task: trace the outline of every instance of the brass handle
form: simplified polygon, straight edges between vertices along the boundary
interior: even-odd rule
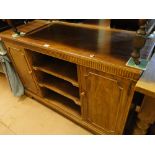
[[[88,77],[89,75],[90,74],[85,74],[84,77]]]
[[[81,92],[80,95],[83,96],[85,95],[85,92]]]
[[[32,71],[28,71],[29,74],[32,74]]]

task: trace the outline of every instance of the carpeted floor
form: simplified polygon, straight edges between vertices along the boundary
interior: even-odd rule
[[[0,73],[0,134],[59,134],[63,134],[86,135],[91,134],[91,133],[69,120],[52,110],[48,108],[34,100],[30,98],[25,96],[18,98],[19,97],[14,97],[11,92],[6,79],[4,75]]]

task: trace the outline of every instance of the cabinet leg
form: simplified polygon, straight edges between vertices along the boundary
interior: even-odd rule
[[[136,125],[134,129],[133,134],[138,135],[146,134],[148,129],[152,123],[153,124],[155,121],[155,98],[150,97],[146,96],[145,95],[142,105],[141,110],[138,114],[138,119],[137,117]]]

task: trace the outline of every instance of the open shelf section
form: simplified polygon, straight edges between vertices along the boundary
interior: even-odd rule
[[[35,78],[37,79],[37,83],[41,90],[43,95],[44,99],[49,106],[57,107],[65,111],[81,118],[81,105],[79,92],[79,88],[77,72],[77,65],[73,63],[58,59],[51,56],[50,56],[27,49],[26,51],[26,55],[30,64],[31,64],[34,71]]]
[[[49,89],[62,95],[72,100],[75,104],[80,105],[79,94],[79,89],[76,87],[72,86],[72,84],[70,84],[70,83],[58,78],[53,76],[46,73],[40,72],[40,71],[36,73],[38,76],[39,77],[38,82],[40,87],[44,87]]]
[[[77,68],[76,64],[62,60],[49,56],[35,52],[33,52],[29,50],[27,50],[27,54],[29,58],[34,70],[39,70],[41,71],[52,75],[67,81],[71,83],[74,86],[79,87],[77,76]]]
[[[81,107],[73,103],[73,101],[69,99],[54,92],[45,88],[42,88],[45,99],[48,103],[52,103],[50,104],[56,106],[69,113],[75,116],[81,117]]]
[[[42,71],[44,72],[52,75],[65,80],[69,82],[74,86],[79,87],[77,80],[76,68],[74,68],[75,66],[69,63],[61,63],[61,66],[59,66],[56,60],[54,61],[49,62],[45,61],[47,62],[41,64],[37,66],[33,66],[33,69]]]

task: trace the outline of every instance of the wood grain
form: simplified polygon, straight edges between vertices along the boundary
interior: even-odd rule
[[[44,74],[44,75],[41,76],[43,77],[41,81],[40,79],[38,82],[41,87],[45,87],[54,91],[72,100],[77,104],[80,105],[79,98],[79,92],[78,88],[77,88],[62,80],[54,77],[50,76]]]
[[[89,29],[81,27],[73,27],[56,23],[49,27],[24,37],[20,37],[15,40],[12,37],[12,32],[9,30],[1,33],[0,35],[4,41],[14,42],[18,45],[19,44],[28,49],[36,51],[58,58],[81,65],[99,70],[101,71],[108,72],[111,74],[130,79],[137,81],[139,79],[139,75],[142,73],[140,70],[131,68],[125,65],[127,61],[130,57],[130,55],[133,49],[133,40],[135,36],[134,32],[126,31],[118,31],[116,32],[111,30],[97,29]],[[33,23],[32,21],[28,27],[33,27]],[[25,27],[25,31],[29,31],[29,28]],[[44,47],[45,43],[49,45],[49,47]],[[22,26],[21,29],[24,30],[24,26]]]
[[[80,66],[78,68],[78,72],[80,72],[80,91],[84,93],[84,95],[81,95],[81,100],[83,107],[82,112],[83,110],[83,116],[85,120],[97,127],[109,133],[116,134],[122,134],[127,117],[131,103],[132,98],[134,91],[134,83],[132,83],[132,81],[122,79],[118,77],[105,73],[93,70],[94,69],[87,68]]]
[[[31,71],[39,91],[41,90],[42,97],[27,88],[26,89],[27,94],[42,102],[83,126],[96,133],[101,134],[122,134],[126,121],[130,107],[134,90],[135,83],[139,78],[142,71],[125,66],[126,62],[129,58],[133,47],[133,40],[135,36],[134,32],[105,29],[87,27],[63,23],[52,23],[51,25],[32,32],[34,23],[30,22],[28,27],[24,26],[18,28],[27,31],[28,35],[14,39],[12,37],[12,32],[9,30],[0,34],[1,37],[7,47],[11,44],[16,48],[23,48],[25,53],[26,65]],[[31,86],[32,81],[28,79],[29,84]],[[12,61],[19,61],[11,57]],[[22,61],[18,66],[22,67]],[[21,55],[20,49],[17,54]],[[74,87],[75,81],[77,82],[76,87]]]
[[[22,48],[8,47],[8,51],[9,51],[11,58],[12,56],[13,63],[15,67],[16,68],[19,75],[19,76],[24,84],[25,87],[33,92],[37,94],[38,93],[39,93],[34,79],[33,76],[32,71],[28,66],[25,56],[24,49]]]
[[[44,61],[42,57],[41,63],[40,61],[33,65],[33,67],[35,70],[39,70],[55,76],[59,78],[63,79],[69,82],[74,86],[78,87],[77,76],[77,72],[76,65],[74,64],[69,63],[61,60],[61,61],[57,59],[48,59],[48,56],[47,58],[46,56]]]
[[[54,92],[47,89],[43,89],[44,93],[45,100],[52,104],[53,104],[70,113],[71,114],[72,114],[78,117],[81,117],[81,111],[80,107],[73,102],[74,101],[67,99],[69,98],[63,97],[60,95]]]

